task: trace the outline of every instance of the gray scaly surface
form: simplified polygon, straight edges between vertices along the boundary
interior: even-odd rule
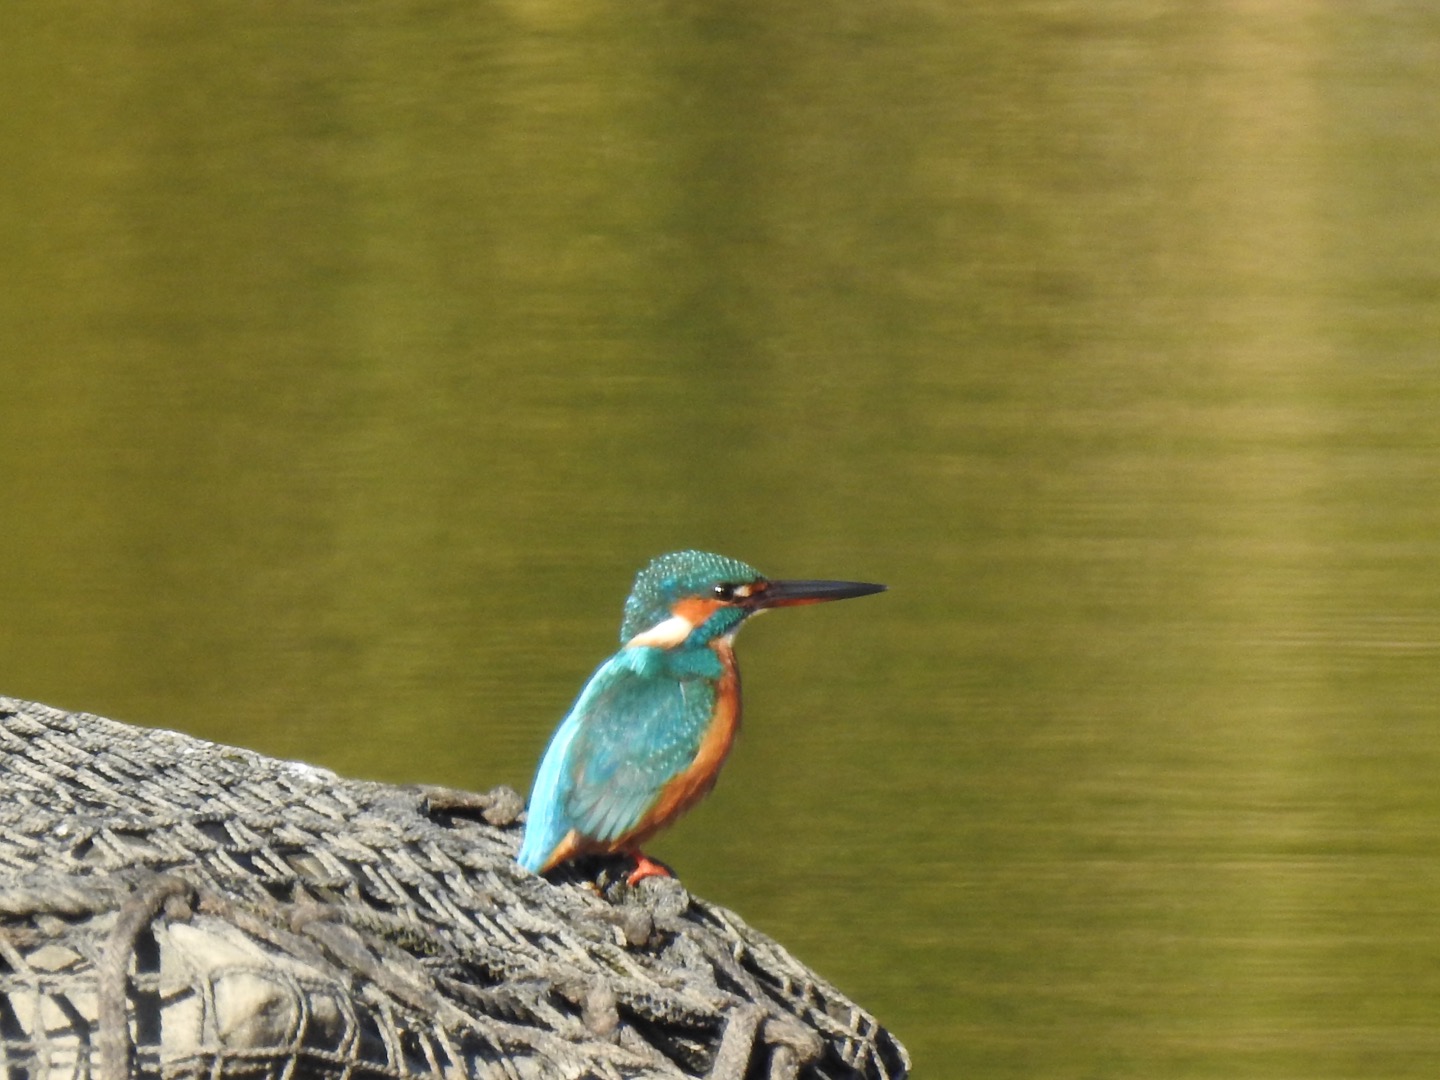
[[[224,1078],[601,1077],[747,1077],[891,1080],[909,1068],[905,1050],[876,1020],[735,915],[690,896],[677,881],[653,880],[600,893],[571,871],[552,885],[514,865],[521,799],[508,788],[473,797],[348,780],[320,769],[184,736],[0,697],[0,1071],[35,1078]]]

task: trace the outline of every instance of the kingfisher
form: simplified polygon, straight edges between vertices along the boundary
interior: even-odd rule
[[[826,602],[885,591],[881,584],[824,580],[770,580],[745,562],[693,549],[659,556],[640,571],[624,607],[620,636],[622,648],[595,671],[551,739],[535,775],[518,863],[541,875],[580,855],[622,853],[634,859],[629,885],[651,876],[669,876],[669,871],[640,852],[640,845],[700,801],[712,788],[737,734],[741,713],[739,677],[732,640],[747,617],[772,608]]]

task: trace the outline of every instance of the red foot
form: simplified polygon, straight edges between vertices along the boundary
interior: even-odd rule
[[[673,877],[671,871],[661,864],[653,861],[642,853],[635,852],[636,868],[627,876],[626,884],[633,887],[642,880],[649,877]]]

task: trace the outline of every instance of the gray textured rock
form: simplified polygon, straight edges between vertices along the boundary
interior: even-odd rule
[[[521,800],[508,788],[482,795],[381,786],[179,735],[0,697],[0,1066],[10,1076],[195,1078],[536,1077],[892,1078],[909,1068],[904,1049],[874,1019],[733,914],[693,898],[674,880],[599,887],[575,870],[547,883],[513,864]]]

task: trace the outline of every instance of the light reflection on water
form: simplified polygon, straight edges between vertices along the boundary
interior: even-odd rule
[[[741,638],[748,726],[714,798],[657,848],[695,887],[772,933],[893,1025],[927,1076],[1428,1076],[1437,1057],[1436,669],[1440,640],[1434,274],[1434,31],[1419,8],[1378,15],[1265,8],[1213,18],[1140,3],[1097,14],[1052,5],[848,8],[844,19],[758,8],[703,20],[674,11],[591,20],[519,4],[483,23],[437,11],[422,22],[380,3],[365,21],[341,9],[286,21],[244,6],[203,22],[135,6],[123,26],[33,26],[7,95],[24,147],[5,184],[5,522],[6,692],[167,726],[389,780],[524,787],[546,735],[613,640],[632,571],[660,550],[708,546],[782,574],[887,580],[884,598],[768,618]]]

